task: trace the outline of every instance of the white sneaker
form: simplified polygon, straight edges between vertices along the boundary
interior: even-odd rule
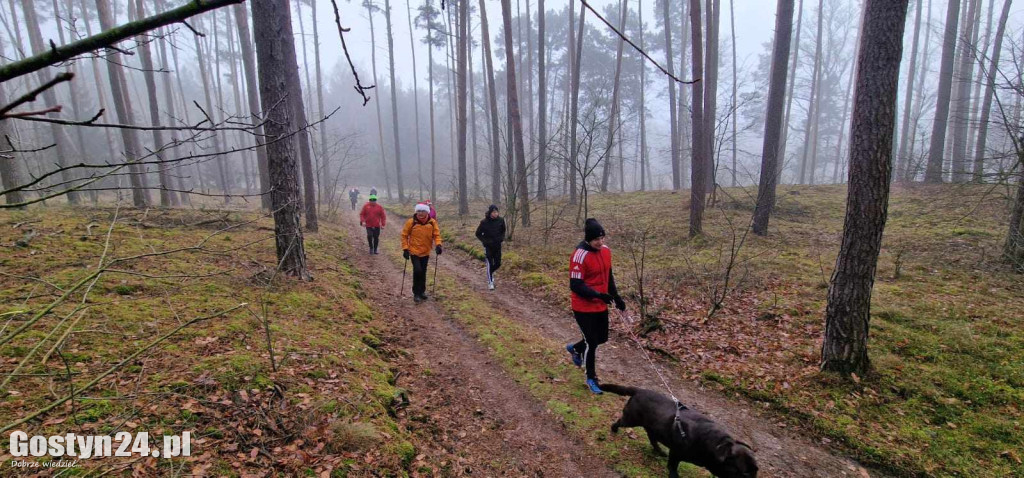
[[[494,290],[495,288],[494,282],[492,281],[490,281],[488,285],[489,290]]]

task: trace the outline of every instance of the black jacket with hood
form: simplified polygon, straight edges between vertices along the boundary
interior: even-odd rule
[[[492,205],[488,210],[484,218],[480,223],[475,233],[476,236],[484,246],[492,246],[500,244],[504,241],[506,230],[505,220],[501,217],[492,219],[490,216],[491,212],[499,209]]]

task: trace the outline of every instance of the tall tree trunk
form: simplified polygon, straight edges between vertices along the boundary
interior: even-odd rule
[[[781,182],[783,168],[785,167],[786,155],[788,144],[789,129],[797,72],[799,67],[800,45],[800,40],[802,28],[803,0],[799,0],[797,8],[797,19],[795,27],[796,37],[792,46],[793,54],[793,58],[791,66],[789,69],[792,73],[786,96],[786,100],[785,117],[782,130],[777,163],[778,171],[778,175],[777,182]]]
[[[3,195],[6,204],[11,205],[20,203],[24,201],[24,197],[20,191],[11,191],[22,184],[23,176],[20,170],[16,156],[13,154],[9,153],[0,157],[0,190],[5,190],[10,191]],[[8,120],[0,120],[0,136],[7,137],[11,132],[8,127]],[[4,105],[8,104],[8,99],[2,83],[0,83],[0,104]],[[0,36],[0,51],[4,51],[3,38]]]
[[[247,98],[250,115],[256,136],[255,140],[258,146],[256,150],[257,158],[257,164],[260,180],[261,204],[264,210],[271,210],[271,195],[268,194],[270,182],[267,160],[267,151],[263,141],[264,128],[260,119],[263,115],[259,99],[259,85],[257,84],[256,69],[254,54],[245,6],[237,3],[233,8],[239,36],[239,41],[247,89]]]
[[[982,98],[981,87],[986,82],[985,63],[990,44],[992,29],[994,8],[996,1],[990,0],[988,6],[986,25],[984,36],[976,55],[974,59],[977,64],[977,81],[974,81],[974,90],[971,96],[970,113],[968,124],[966,162],[971,162],[977,136],[978,120],[980,105],[980,99]],[[975,37],[980,29],[980,24],[976,24]],[[979,5],[979,11],[978,18],[980,23],[980,14],[981,9]],[[972,166],[968,165],[966,167],[970,168]]]
[[[430,193],[429,197],[432,202],[437,202],[436,189],[436,144],[434,99],[433,62],[433,54],[434,46],[432,29],[428,33],[428,89],[429,99],[428,104],[429,108],[430,130],[430,144],[431,170]]]
[[[44,44],[33,0],[21,0],[24,17],[24,21],[33,55],[37,55],[45,52],[47,48]],[[67,167],[67,160],[70,156],[70,149],[59,125],[51,123],[50,128],[52,140],[55,145],[55,162],[59,168]],[[44,102],[47,107],[59,105],[53,88],[43,91],[42,95]],[[74,186],[74,175],[72,171],[65,169],[60,174],[62,182],[68,187]],[[37,77],[40,85],[47,82],[51,79],[45,68],[38,71]],[[76,191],[70,191],[66,195],[70,204],[79,204],[80,194]],[[144,198],[136,198],[135,203],[137,207],[146,206],[144,202],[139,202]],[[140,191],[136,187],[134,191]]]
[[[530,9],[531,9],[530,0],[525,0],[526,8],[526,27],[527,59],[523,70],[523,74],[526,78],[526,110],[527,126],[525,129],[525,136],[524,140],[528,146],[528,154],[527,158],[534,158],[534,151],[536,140],[534,132],[535,128],[534,103],[533,62],[533,34]],[[528,184],[533,182],[528,180]]]
[[[65,22],[71,23],[74,17],[73,9],[68,1],[66,4],[66,11],[62,13],[60,9],[60,5],[57,0],[53,0],[52,4],[54,12],[54,20],[57,25],[58,37],[61,45],[65,45],[64,26],[61,24],[60,17],[63,16]],[[79,102],[80,95],[78,86],[76,82],[72,81],[67,83],[70,92],[69,99],[72,106],[72,112],[75,117],[83,117]],[[87,162],[88,155],[86,149],[83,128],[74,128],[75,138],[80,162]],[[66,67],[69,72],[76,73],[77,65],[71,61]],[[97,192],[93,190],[88,192],[90,198],[93,203],[97,202]]]
[[[224,14],[224,24],[225,32],[228,37],[230,80],[232,87],[233,103],[236,115],[240,117],[246,114],[241,100],[244,88],[242,81],[243,74],[240,64],[240,47],[236,41],[237,28],[233,28],[233,24],[238,25],[233,20],[233,10],[225,9]],[[250,168],[251,156],[252,152],[248,150],[241,150],[239,156],[242,166],[242,170],[245,186],[245,195],[253,194],[253,180]],[[235,136],[239,148],[248,146],[247,135],[244,131],[236,131]]]
[[[388,200],[392,200],[392,193],[390,185],[390,174],[388,169],[383,137],[382,115],[380,105],[380,94],[374,96],[374,102],[376,107],[378,132],[378,144],[381,161],[382,169],[384,173],[386,189]],[[374,23],[373,19],[375,10],[379,8],[370,0],[364,0],[363,6],[367,9],[370,27],[371,37],[371,60],[373,79],[374,85],[379,85],[376,64],[376,53]],[[432,199],[433,197],[433,185],[432,187]]]
[[[621,75],[623,51],[625,42],[621,38],[618,42],[616,58],[616,66],[614,76],[612,97],[610,107],[608,136],[604,156],[604,161],[600,188],[601,192],[607,192],[610,173],[612,167],[611,160],[611,153],[617,126],[616,120],[618,116],[619,104],[620,79]],[[628,9],[625,0],[620,5],[620,22],[618,28],[620,32],[624,32]],[[619,159],[621,162],[621,154]]]
[[[131,103],[127,98],[126,87],[127,83],[122,67],[123,61],[119,52],[113,50],[107,60],[108,75],[110,80],[112,97],[118,121],[123,124],[135,124]],[[141,167],[135,163],[129,166],[132,190],[133,204],[137,207],[147,207],[150,203],[147,180]],[[126,128],[120,128],[121,134],[124,146],[125,161],[134,163],[138,160],[142,152],[142,148],[134,129]],[[102,31],[114,28],[113,16],[107,0],[96,0],[97,10]]]
[[[646,180],[648,176],[646,173],[648,159],[647,155],[646,118],[646,100],[645,96],[646,70],[645,60],[642,55],[638,55],[638,61],[640,72],[640,87],[639,110],[640,119],[639,123],[640,133],[639,161],[640,163],[640,190],[645,191],[647,187]],[[645,47],[643,34],[645,29],[643,22],[642,11],[642,0],[638,0],[638,5],[637,9],[638,15],[639,44],[642,51]]]
[[[732,126],[731,145],[732,149],[731,160],[731,187],[737,187],[737,178],[736,174],[737,166],[737,146],[738,86],[736,45],[735,22],[734,0],[730,0],[730,24],[732,47],[732,110],[731,114],[732,118]]]
[[[526,227],[530,227],[529,193],[526,166],[522,122],[519,106],[516,79],[516,67],[512,48],[511,11],[510,0],[501,0],[506,56],[506,79],[508,87],[508,113],[512,129],[510,136],[514,146],[516,159],[517,193],[522,225]]]
[[[917,132],[919,127],[925,104],[924,97],[924,79],[928,71],[928,66],[930,62],[930,47],[932,0],[928,0],[927,9],[925,16],[925,27],[924,49],[919,74],[921,81],[917,81],[914,119],[911,124],[911,129],[909,133],[910,139],[910,143],[908,147],[908,160],[907,168],[901,173],[903,181],[910,182],[915,179],[919,165],[915,155],[915,146],[917,138]]]
[[[704,139],[704,94],[703,81],[698,81],[691,86],[692,92],[692,144],[690,216],[689,236],[693,237],[702,234],[702,224],[705,201],[706,174],[704,168],[708,161],[706,148],[708,144]],[[702,44],[701,8],[700,0],[690,0],[690,16],[692,59],[693,74],[695,78],[704,78],[704,62]]]
[[[757,201],[752,222],[752,231],[759,236],[767,236],[769,220],[775,203],[778,164],[782,131],[786,126],[783,121],[784,113],[785,92],[788,70],[789,49],[792,36],[794,0],[778,0],[775,31],[773,46],[771,74],[768,94],[761,167]]]
[[[399,126],[399,122],[397,98],[397,89],[394,56],[394,46],[391,17],[390,0],[385,0],[384,16],[386,21],[386,27],[389,58],[389,70],[391,86],[391,106],[392,112],[396,175],[396,179],[399,201],[404,203],[405,201],[403,182]]]
[[[678,123],[676,129],[678,137],[680,188],[687,188],[691,183],[689,176],[688,165],[692,160],[692,143],[688,129],[692,126],[689,123],[689,116],[685,113],[690,111],[689,102],[681,86],[677,98],[677,119]],[[687,78],[688,74],[687,59],[689,24],[687,6],[689,2],[684,1],[679,4],[681,28],[679,38],[679,60],[680,64],[678,77]],[[706,80],[701,78],[702,82]]]
[[[199,36],[194,36],[194,41],[200,73],[202,81],[205,102],[206,112],[212,122],[217,124],[217,111],[214,107],[210,90],[210,77],[207,72],[209,64],[205,58]],[[218,176],[225,203],[230,202],[229,190],[226,170],[225,165],[226,158],[220,155],[224,150],[221,143],[221,136],[219,132],[215,132],[211,135],[214,142],[214,151],[216,155],[214,161],[218,171]]]
[[[138,45],[143,72],[146,85],[149,108],[150,122],[154,128],[152,132],[153,140],[153,151],[158,151],[165,145],[162,132],[159,128],[161,127],[159,103],[156,88],[156,81],[154,71],[154,63],[147,38],[140,38]],[[177,195],[172,192],[173,187],[168,171],[169,165],[158,163],[157,167],[160,186],[160,203],[162,207],[169,207],[177,205]],[[136,1],[137,15],[140,19],[145,17],[145,2],[141,0]],[[166,159],[167,154],[156,154],[157,159]]]
[[[818,92],[821,72],[821,57],[823,26],[823,0],[819,0],[818,11],[818,16],[814,64],[813,70],[808,112],[807,118],[805,124],[805,136],[804,149],[800,165],[799,184],[806,184],[806,172],[812,145],[812,141],[816,141],[813,130],[817,122],[816,112],[819,103],[818,98],[820,96]]]
[[[935,115],[930,142],[929,157],[925,173],[925,182],[932,183],[941,183],[943,179],[943,165],[945,148],[947,124],[949,115],[950,99],[952,87],[954,55],[957,42],[957,32],[959,16],[960,0],[948,0],[948,5],[939,75]]]
[[[213,31],[212,42],[207,45],[207,52],[212,51],[214,69],[213,76],[213,84],[216,94],[216,104],[217,110],[223,114],[227,111],[224,105],[222,84],[221,63],[221,47],[222,43],[219,39],[218,11],[215,10],[210,12],[210,29]],[[232,148],[229,143],[226,132],[216,132],[215,134],[220,138],[224,147],[223,151],[225,152],[220,161],[223,166],[224,177],[225,193],[234,189],[234,175],[226,173],[231,169],[230,160],[231,156],[229,152]]]
[[[903,38],[908,0],[867,0],[864,17],[852,120],[849,186],[842,241],[828,292],[821,368],[828,371],[863,374],[870,366],[867,350],[871,295],[887,212],[892,162],[892,148]]]
[[[966,173],[967,149],[967,133],[971,98],[970,91],[976,42],[970,40],[976,36],[976,19],[980,0],[969,0],[964,34],[960,41],[959,70],[957,77],[957,99],[952,106],[951,115],[953,124],[952,177],[953,182],[958,183],[966,182],[968,178]]]
[[[317,10],[317,0],[311,0],[312,25],[314,38],[314,50],[318,117],[323,119],[328,114],[325,110],[323,95],[323,79],[321,63],[318,21]],[[320,123],[318,127],[320,139],[320,155],[324,178],[329,178],[334,177],[331,172],[329,158],[327,152],[327,127],[326,123]],[[335,186],[327,181],[323,181],[321,187],[326,193],[327,188]],[[415,60],[413,64],[414,80],[415,78]],[[410,40],[412,36],[411,23],[410,25]],[[417,133],[417,146],[419,143],[419,137]],[[418,115],[417,117],[417,131],[418,133]]]
[[[569,204],[577,205],[577,180],[580,173],[578,160],[579,150],[579,145],[577,141],[577,131],[579,103],[579,94],[583,39],[584,35],[583,29],[586,9],[581,7],[579,22],[579,31],[574,39],[575,44],[572,50],[573,59],[571,63],[572,67],[571,89],[570,134],[569,180],[570,196]]]
[[[419,110],[418,72],[416,59],[415,38],[410,0],[406,0],[407,7],[408,23],[410,34],[410,50],[412,61],[412,66],[414,110],[417,157],[416,161],[417,165],[417,183],[418,197],[421,201],[423,197],[422,155]],[[318,66],[319,64],[319,54],[317,54],[318,58]]]
[[[673,190],[679,190],[682,186],[680,166],[678,121],[677,117],[675,81],[671,77],[667,78],[669,99],[670,156]],[[669,73],[674,75],[674,61],[672,48],[670,6],[670,0],[661,0],[662,12],[664,23],[665,49],[666,54],[665,65]],[[700,83],[705,82],[702,77]]]
[[[468,1],[465,0],[458,2],[459,14],[457,46],[457,84],[458,132],[458,172],[459,214],[463,216],[469,213],[468,200],[469,202],[467,163],[468,106],[467,101],[467,70],[469,47],[468,23],[466,20],[469,14]]]
[[[306,264],[303,235],[300,225],[300,205],[296,143],[290,140],[272,141],[290,134],[300,126],[293,117],[295,109],[289,106],[289,97],[302,94],[294,89],[289,70],[294,70],[297,77],[297,65],[289,9],[287,0],[252,0],[253,28],[259,71],[259,88],[262,105],[277,105],[264,112],[265,124],[265,133],[268,137],[267,149],[269,173],[271,181],[270,193],[275,226],[276,251],[280,270],[301,280],[311,280]]]
[[[293,124],[297,126],[298,131],[296,135],[298,146],[299,158],[301,162],[301,173],[303,177],[303,206],[305,214],[305,227],[307,231],[318,232],[317,204],[315,195],[316,189],[313,176],[312,153],[310,143],[310,136],[308,128],[308,122],[303,102],[302,87],[298,72],[297,57],[293,54],[294,63],[289,65],[288,72],[290,81],[288,98],[293,110]]]
[[[538,0],[538,95],[538,138],[537,199],[543,201],[547,198],[547,118],[547,79],[545,23],[546,18],[545,0]]]
[[[993,41],[993,49],[990,66],[987,71],[983,71],[982,77],[985,84],[985,90],[983,102],[980,111],[980,119],[978,129],[978,135],[975,146],[973,170],[974,181],[981,183],[984,179],[984,165],[987,143],[987,134],[997,74],[1001,53],[1001,45],[1005,31],[1012,0],[1004,0],[1004,2]],[[1018,197],[1018,202],[1022,201]]]
[[[101,72],[98,59],[94,55],[90,60],[90,65],[92,70],[94,83],[96,90],[98,103],[100,108],[105,110],[107,107],[106,95],[104,91]],[[92,36],[92,27],[89,12],[85,0],[79,0],[79,6],[82,21],[85,26],[86,36]],[[115,151],[115,144],[109,128],[104,128],[104,135],[108,151]],[[161,45],[166,44],[166,39],[161,36]],[[92,196],[95,203],[98,199],[98,193]],[[184,201],[186,196],[182,192],[182,201]],[[95,183],[100,185],[103,181]]]
[[[474,83],[472,31],[472,27],[471,22],[472,18],[471,13],[466,16],[468,45],[468,57],[467,72],[468,76],[469,116],[469,122],[471,142],[471,146],[473,169],[473,187],[472,194],[474,199],[479,199],[481,193],[479,171],[479,154],[477,136],[476,105],[476,91]]]
[[[904,101],[903,113],[899,151],[897,158],[896,175],[897,179],[902,178],[901,172],[906,170],[909,167],[911,151],[909,149],[912,135],[908,134],[910,130],[910,120],[912,108],[912,102],[915,83],[917,55],[918,55],[918,44],[921,31],[921,22],[923,6],[923,0],[917,0],[915,16],[914,36],[912,42],[911,53],[907,85]]]
[[[707,49],[705,74],[706,80],[704,102],[704,118],[705,124],[703,132],[706,144],[704,153],[706,162],[704,166],[705,178],[705,193],[713,193],[716,187],[717,155],[715,149],[717,118],[717,96],[719,69],[719,48],[720,0],[706,0],[707,10]]]
[[[1004,247],[1004,255],[1014,268],[1018,272],[1024,273],[1024,170],[1018,167],[1016,172],[1017,187],[1016,198],[1011,213],[1007,237]],[[1024,158],[1018,148],[1018,164],[1024,163]],[[1005,6],[1009,4],[1009,0],[1006,0]]]
[[[567,71],[564,76],[566,105],[566,113],[563,117],[563,132],[562,136],[565,142],[563,149],[569,155],[564,163],[566,174],[562,174],[562,195],[564,196],[567,192],[571,195],[570,204],[575,204],[575,178],[572,154],[572,144],[575,140],[573,134],[575,123],[575,117],[572,112],[573,82],[575,77],[576,49],[576,43],[575,24],[576,20],[575,11],[575,2],[569,2],[568,13],[567,17],[569,32],[566,42],[567,59],[566,63]],[[572,180],[571,192],[565,190]]]
[[[491,168],[492,172],[491,191],[491,202],[499,205],[501,197],[501,175],[499,135],[499,127],[497,103],[497,97],[491,48],[491,42],[484,0],[479,0],[483,54],[485,60],[490,122],[491,142]]]

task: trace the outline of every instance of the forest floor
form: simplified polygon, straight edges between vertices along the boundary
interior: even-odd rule
[[[768,238],[743,234],[754,205],[751,189],[726,188],[705,218],[705,235],[693,240],[687,238],[689,195],[661,192],[591,195],[586,211],[552,200],[532,209],[532,228],[515,230],[514,241],[506,244],[502,278],[510,276],[548,304],[566,307],[565,272],[570,251],[582,238],[576,217],[597,216],[609,232],[618,286],[634,309],[638,302],[639,259],[646,243],[643,278],[650,312],[641,327],[612,321],[619,335],[611,342],[627,349],[629,331],[640,332],[645,347],[677,365],[678,376],[731,395],[744,397],[752,407],[772,409],[779,426],[810,431],[823,444],[839,447],[862,462],[895,475],[1009,476],[1023,474],[1024,424],[1024,279],[1003,262],[1000,254],[1008,215],[1007,190],[994,186],[951,186],[898,188],[893,191],[872,302],[870,353],[874,370],[866,376],[841,377],[817,371],[827,286],[839,247],[846,189],[841,186],[782,187]],[[483,252],[472,234],[488,203],[473,202],[471,215],[460,219],[453,204],[441,204],[439,218],[450,244],[481,260]]]
[[[664,476],[665,459],[653,455],[642,430],[608,431],[625,401],[622,397],[590,395],[562,347],[579,334],[567,309],[564,269],[579,236],[575,211],[556,201],[534,210],[534,227],[514,232],[495,291],[486,290],[478,243],[471,237],[479,216],[459,218],[447,203],[438,211],[447,242],[432,300],[415,306],[409,296],[411,270],[404,281],[397,235],[402,220],[392,215],[378,257],[366,254],[364,237],[351,210],[321,221],[320,232],[305,236],[313,283],[302,283],[274,274],[272,221],[247,211],[38,207],[0,214],[0,339],[54,302],[53,311],[0,348],[0,380],[18,369],[10,383],[1,385],[0,424],[9,423],[74,390],[74,399],[20,427],[32,434],[147,431],[153,436],[193,431],[193,457],[86,459],[66,475],[390,476]],[[1024,383],[1024,282],[999,260],[1006,206],[998,189],[951,186],[894,190],[873,303],[870,375],[841,378],[816,370],[827,282],[838,246],[845,190],[840,187],[783,188],[769,238],[741,236],[752,205],[742,189],[727,189],[707,216],[705,237],[686,239],[686,199],[670,192],[592,195],[589,214],[600,218],[610,233],[618,283],[635,310],[637,279],[631,255],[647,237],[644,284],[652,308],[638,342],[655,357],[652,366],[631,336],[643,329],[614,320],[611,341],[601,348],[598,364],[601,379],[664,391],[654,367],[662,371],[679,400],[717,419],[755,448],[764,476],[863,476],[869,472],[845,455],[869,466],[872,474],[947,476],[1008,476],[1022,473]],[[116,370],[85,391],[81,388],[122,359],[192,319],[205,316]],[[708,318],[711,297],[722,290],[734,229],[739,247],[722,308]],[[89,282],[98,259],[138,255]],[[683,476],[707,476],[704,472],[683,464]],[[275,372],[267,345],[267,327],[273,343]]]

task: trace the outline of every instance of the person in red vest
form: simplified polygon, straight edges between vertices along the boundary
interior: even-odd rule
[[[360,225],[366,228],[370,254],[374,255],[378,254],[379,237],[382,228],[386,227],[386,213],[383,207],[377,203],[377,195],[371,194],[368,201],[363,207],[360,213]]]
[[[609,325],[608,321],[609,315],[608,305],[613,303],[618,310],[623,311],[627,308],[617,291],[612,270],[612,258],[611,251],[605,244],[605,230],[595,218],[588,218],[585,222],[584,232],[585,238],[576,248],[570,259],[570,277],[571,305],[575,319],[584,337],[579,342],[567,344],[566,349],[577,367],[585,365],[587,386],[595,394],[602,394],[595,369],[597,347],[607,341]]]

